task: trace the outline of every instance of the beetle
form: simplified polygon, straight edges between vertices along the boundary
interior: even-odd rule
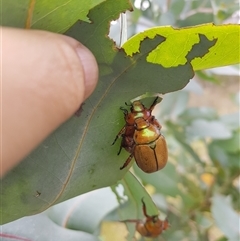
[[[134,144],[131,148],[131,153],[127,159],[122,167],[120,168],[121,170],[127,166],[130,162],[133,156],[139,168],[143,170],[144,172],[149,173],[155,172],[161,169],[166,165],[168,157],[168,151],[166,142],[164,136],[160,132],[159,128],[155,125],[150,123],[143,118],[136,118],[135,121],[135,129],[133,139]]]
[[[114,145],[117,139],[122,137],[122,139],[120,147],[118,154],[119,155],[123,147],[126,151],[127,151],[131,153],[132,152],[132,148],[134,144],[133,137],[135,129],[135,119],[142,117],[143,118],[158,127],[160,131],[162,126],[160,124],[155,118],[152,114],[152,112],[154,108],[158,102],[158,97],[156,97],[151,105],[148,110],[141,102],[142,101],[134,101],[130,106],[130,112],[126,109],[122,107],[120,108],[123,112],[124,114],[124,118],[126,123],[124,127],[120,130],[113,142],[112,145]],[[126,102],[125,104],[128,106]]]
[[[144,237],[156,238],[157,237],[164,231],[170,227],[168,226],[170,226],[168,221],[167,218],[164,220],[163,221],[159,219],[158,215],[155,215],[151,216],[147,214],[146,205],[143,199],[144,198],[141,199],[142,203],[142,208],[145,218],[144,220],[138,219],[132,219],[121,221],[124,222],[129,222],[136,223],[136,230]]]
[[[124,114],[124,118],[126,123],[124,127],[121,129],[116,137],[113,142],[112,145],[115,143],[118,138],[122,137],[122,139],[119,151],[118,152],[118,156],[123,148],[130,153],[134,152],[133,151],[133,148],[135,144],[133,138],[134,133],[136,128],[135,121],[136,119],[141,117],[148,121],[152,124],[154,125],[160,130],[162,126],[160,124],[155,118],[152,114],[152,112],[155,106],[158,102],[158,97],[156,97],[153,102],[149,109],[144,106],[141,102],[142,101],[134,101],[130,106],[130,112],[128,112],[125,108],[121,107],[120,109],[122,110]],[[119,169],[121,170],[128,165],[124,165],[124,166]],[[126,102],[125,104],[128,106]]]

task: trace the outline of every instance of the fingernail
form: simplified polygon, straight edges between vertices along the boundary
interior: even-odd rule
[[[94,56],[89,49],[82,45],[79,45],[76,50],[77,53],[80,59],[84,70],[85,78],[85,90],[84,99],[88,98],[94,90],[96,86],[98,79],[98,66],[96,60]]]

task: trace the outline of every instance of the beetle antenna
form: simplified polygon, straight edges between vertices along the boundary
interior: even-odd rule
[[[131,107],[132,107],[132,104],[127,104],[129,103],[125,102],[125,105]]]
[[[128,114],[128,110],[123,107],[120,107],[120,110],[123,111],[124,115],[127,115]]]

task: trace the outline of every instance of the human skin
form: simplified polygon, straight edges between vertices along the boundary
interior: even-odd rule
[[[98,75],[98,67],[95,58],[87,48],[77,41],[69,37],[44,31],[34,30],[27,30],[8,28],[1,28],[1,66],[0,99],[1,115],[0,124],[1,140],[0,138],[1,168],[0,177],[2,177],[43,141],[52,132],[74,114],[81,104],[93,91],[97,83]]]

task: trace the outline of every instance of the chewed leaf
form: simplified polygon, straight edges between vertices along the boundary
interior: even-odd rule
[[[55,204],[89,191],[114,184],[125,175],[128,169],[119,170],[129,154],[123,150],[121,155],[117,155],[120,143],[110,146],[115,137],[124,124],[123,115],[119,109],[123,104],[147,92],[162,94],[178,90],[184,87],[194,75],[193,68],[211,67],[210,62],[214,60],[216,47],[229,45],[227,36],[235,36],[236,26],[229,30],[232,34],[225,35],[227,43],[216,29],[223,31],[223,27],[210,25],[178,30],[169,27],[152,29],[134,37],[126,42],[123,49],[118,49],[108,36],[110,22],[118,18],[120,13],[131,9],[130,3],[125,0],[114,1],[106,0],[91,10],[87,18],[88,22],[77,21],[65,34],[75,38],[88,47],[94,54],[98,62],[100,73],[98,84],[93,94],[82,105],[77,114],[65,123],[49,137],[18,166],[7,175],[2,181],[1,203],[4,207],[1,222],[5,223],[24,216],[38,213]],[[233,58],[221,58],[222,63],[229,64],[237,61],[235,53]],[[218,51],[222,54],[225,53],[223,49]],[[236,47],[235,43],[231,43],[234,49]]]
[[[17,4],[15,0],[3,0],[1,11],[1,25],[6,26],[18,27],[22,28],[41,29],[59,33],[63,33],[78,20],[89,21],[88,17],[87,17],[89,10],[105,0],[95,0],[91,1],[75,0],[68,1],[62,0],[53,0],[49,1],[33,0],[25,0],[17,2]]]
[[[165,37],[166,41],[157,47],[149,56],[148,61],[160,64],[167,68],[185,64],[187,61],[187,56],[191,55],[191,62],[194,70],[198,70],[239,63],[239,41],[236,40],[239,38],[240,25],[222,25],[216,26],[212,24],[206,24],[187,28],[177,29],[170,26],[156,27],[147,30],[134,36],[125,43],[124,48],[129,56],[138,51],[140,43],[148,36],[149,38],[153,38],[158,35]],[[194,49],[194,54],[191,52],[194,45],[199,47]]]

